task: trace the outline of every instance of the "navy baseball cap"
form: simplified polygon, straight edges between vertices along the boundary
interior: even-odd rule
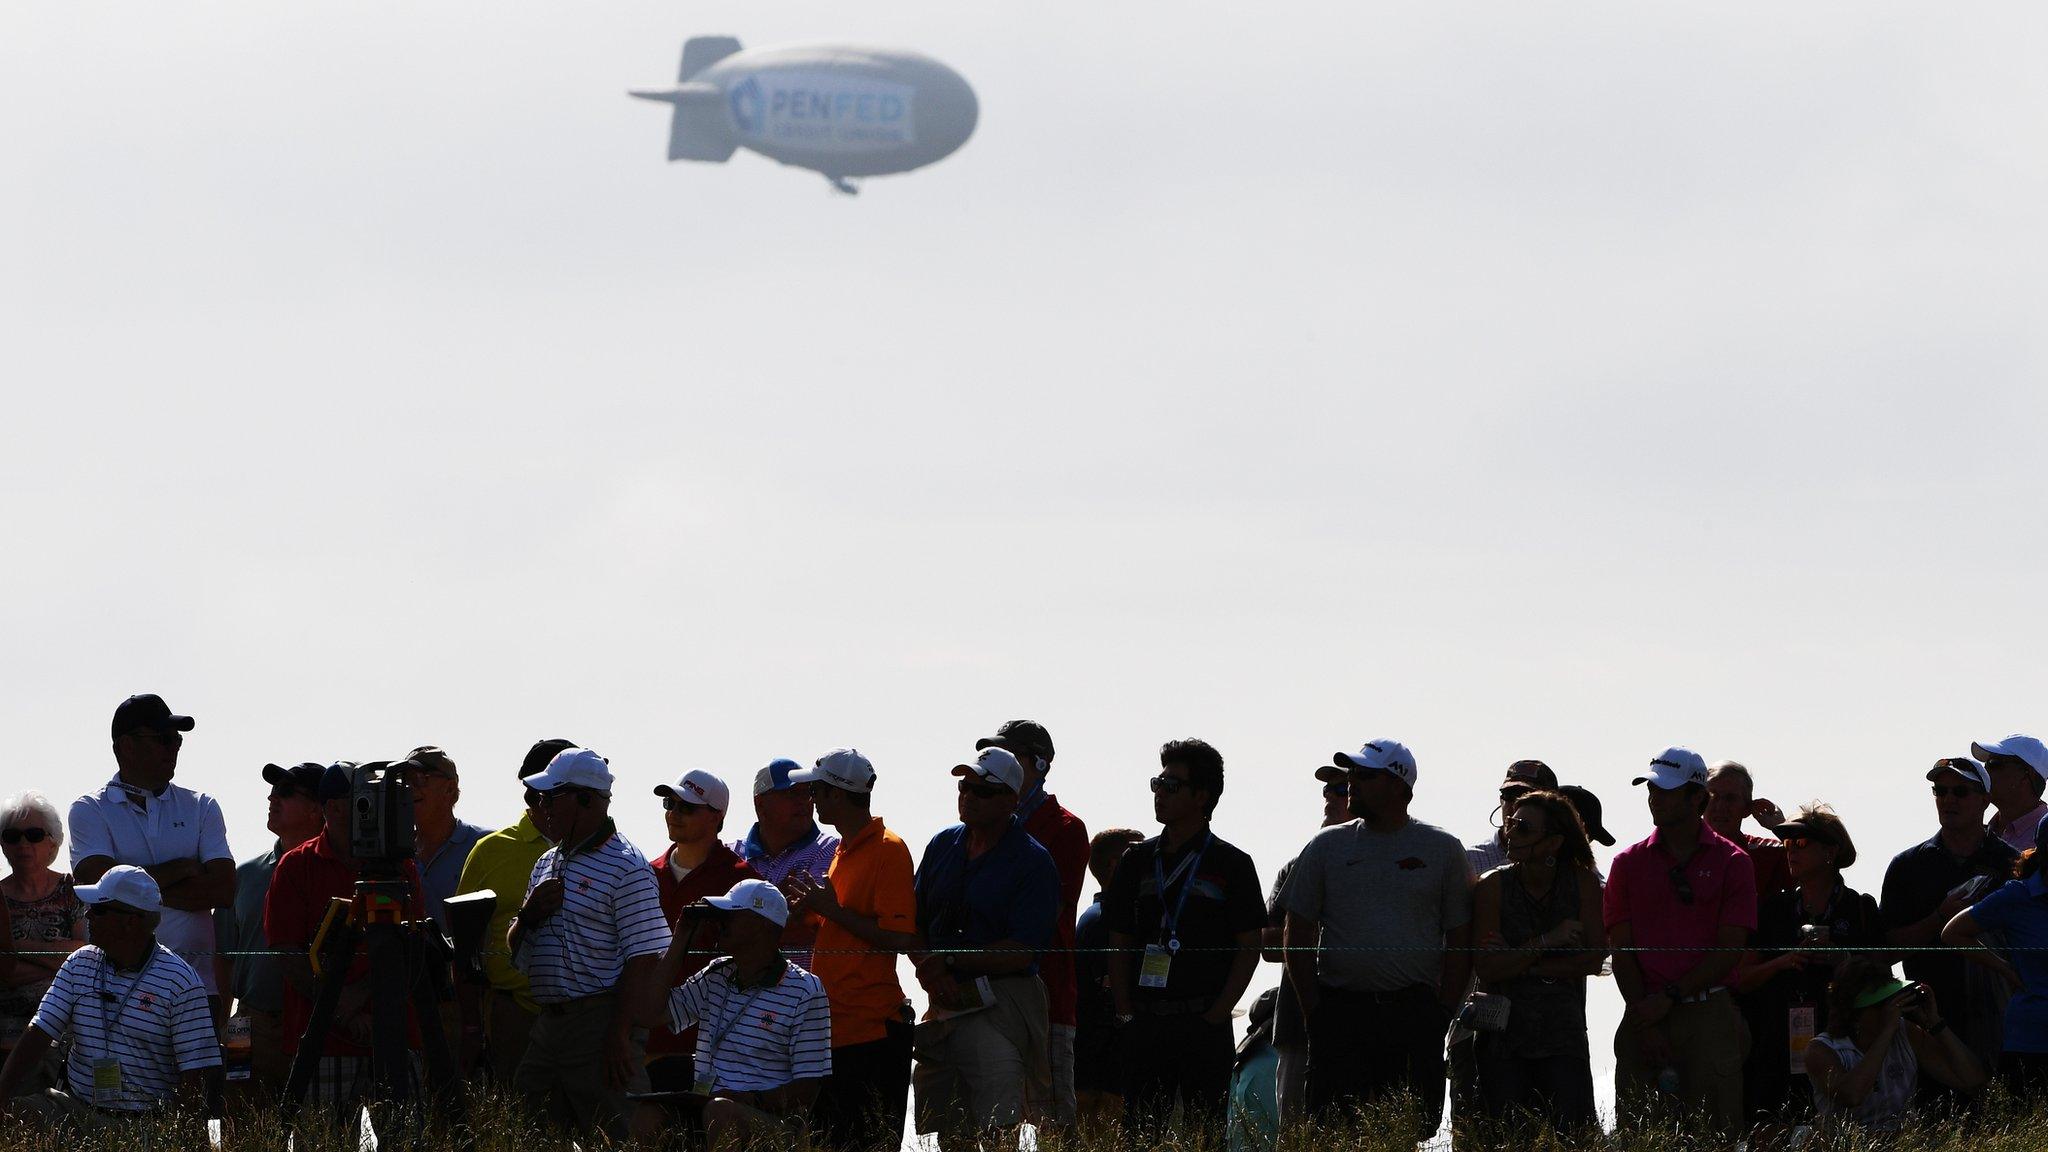
[[[338,761],[324,768],[315,795],[320,800],[346,799],[352,794],[355,762]]]

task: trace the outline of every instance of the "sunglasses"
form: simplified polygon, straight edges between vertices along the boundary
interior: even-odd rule
[[[963,777],[959,782],[958,789],[961,794],[974,796],[983,799],[992,799],[1012,795],[1012,790],[1003,785],[980,783]]]
[[[1780,840],[1781,845],[1788,849],[1805,849],[1811,847],[1821,847],[1826,846],[1826,842],[1816,838],[1807,836],[1793,836]]]
[[[524,796],[525,802],[529,807],[550,806],[558,799],[576,790],[568,785],[547,791],[543,791],[529,787],[524,790]]]
[[[183,740],[183,736],[181,732],[143,728],[130,731],[126,735],[136,738],[152,740],[167,747],[174,748],[181,747]]]
[[[1348,796],[1349,792],[1348,782],[1341,782],[1326,783],[1321,791],[1325,798],[1343,797]]]
[[[0,842],[10,846],[25,842],[32,844],[42,843],[48,836],[47,830],[41,827],[17,828],[10,827],[0,832]]]
[[[1154,777],[1149,780],[1150,790],[1157,795],[1172,795],[1178,793],[1188,786],[1188,781],[1181,779],[1162,775]]]
[[[663,795],[662,804],[665,811],[689,814],[709,810],[708,805],[697,804],[682,800],[671,795]]]
[[[95,919],[110,915],[135,917],[143,915],[142,911],[122,905],[111,903],[94,903],[87,906],[86,911],[88,916]]]
[[[1684,866],[1680,865],[1672,868],[1668,874],[1680,903],[1689,906],[1695,903],[1695,894],[1691,885]]]
[[[1515,833],[1531,827],[1533,823],[1530,819],[1516,816],[1510,816],[1503,821],[1502,828],[1504,832]],[[1534,829],[1540,833],[1540,828]]]
[[[1959,798],[1965,798],[1981,793],[1971,785],[1934,785],[1931,789],[1932,795],[1938,799],[1950,797]]]

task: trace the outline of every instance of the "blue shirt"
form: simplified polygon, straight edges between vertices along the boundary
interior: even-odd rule
[[[917,926],[932,949],[972,949],[1008,939],[1038,950],[1052,944],[1060,902],[1059,875],[1051,854],[1025,832],[1014,816],[999,841],[976,859],[968,860],[965,824],[952,826],[931,838],[916,872]],[[1028,972],[1038,970],[1035,959]]]
[[[2038,873],[2028,879],[2009,881],[1968,910],[1972,918],[1982,929],[2003,932],[2009,959],[2021,976],[2024,988],[2012,996],[2004,1015],[2004,1049],[2009,1052],[2048,1053],[2048,952],[2026,950],[2048,948],[2048,881],[2048,877]]]
[[[236,894],[232,905],[215,911],[216,947],[221,952],[267,952],[270,946],[264,932],[265,902],[275,868],[283,850],[279,842],[270,850],[239,865],[236,870]],[[233,997],[240,1002],[240,1012],[281,1013],[283,1004],[281,957],[270,955],[233,955]]]
[[[444,909],[444,901],[455,894],[464,864],[473,846],[491,830],[458,819],[448,838],[432,857],[417,860],[427,910],[444,931],[448,928]]]

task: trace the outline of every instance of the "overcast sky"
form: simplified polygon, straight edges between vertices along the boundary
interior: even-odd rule
[[[1003,718],[1036,716],[1059,741],[1054,790],[1093,827],[1145,823],[1158,743],[1200,734],[1229,759],[1219,827],[1271,874],[1315,823],[1314,764],[1376,735],[1406,740],[1421,761],[1417,815],[1476,840],[1503,765],[1533,755],[1601,792],[1625,841],[1649,828],[1627,779],[1668,742],[1750,762],[1774,800],[1833,799],[1865,850],[1850,883],[1875,891],[1887,856],[1932,829],[1923,768],[1985,736],[2042,727],[2043,439],[2048,15],[2036,6],[1795,5],[1185,4],[31,4],[0,0],[0,336],[4,679],[18,744],[5,785],[75,795],[111,774],[105,723],[123,695],[155,690],[198,718],[179,778],[223,798],[239,855],[263,850],[263,762],[388,757],[433,741],[463,766],[466,816],[495,826],[516,816],[515,763],[533,739],[561,734],[609,754],[621,779],[621,824],[651,855],[662,843],[653,783],[702,766],[744,783],[766,758],[858,745],[881,771],[878,810],[916,846],[951,817],[949,766]],[[980,127],[953,158],[841,198],[817,176],[742,152],[725,166],[665,162],[666,111],[623,92],[670,82],[686,36],[913,47],[956,67],[979,93]]]

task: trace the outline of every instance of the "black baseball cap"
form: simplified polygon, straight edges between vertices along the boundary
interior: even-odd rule
[[[1503,789],[1511,785],[1523,785],[1532,789],[1555,790],[1559,784],[1553,769],[1541,760],[1523,759],[1514,762],[1508,766],[1504,774]]]
[[[995,736],[978,739],[975,746],[977,752],[992,746],[1001,746],[1013,752],[1021,750],[1050,762],[1055,755],[1052,739],[1044,726],[1034,720],[1018,719],[1006,722],[999,727]]]
[[[1590,839],[1611,847],[1616,843],[1616,838],[1602,826],[1602,804],[1590,790],[1578,785],[1564,785],[1555,789],[1566,798],[1578,815]]]
[[[173,714],[163,699],[155,694],[131,695],[119,705],[114,714],[111,727],[112,737],[117,738],[140,730],[185,732],[193,730],[196,722],[192,717]]]
[[[522,761],[519,771],[519,778],[523,780],[544,770],[556,755],[563,751],[581,746],[572,741],[564,739],[555,738],[538,741],[528,751]]]
[[[326,767],[316,762],[302,762],[287,768],[276,764],[266,764],[261,772],[264,781],[273,786],[290,786],[310,798],[319,799],[319,790]]]

